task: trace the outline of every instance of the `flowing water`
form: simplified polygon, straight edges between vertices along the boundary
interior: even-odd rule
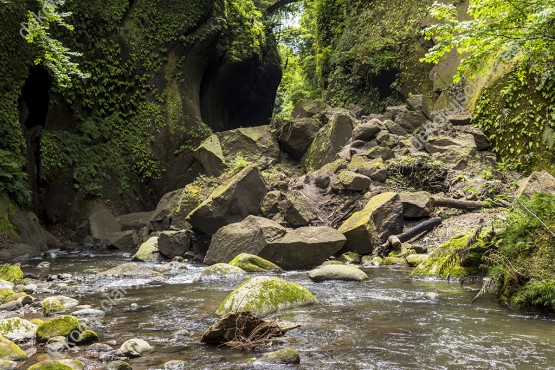
[[[272,316],[284,321],[302,324],[301,328],[291,331],[276,348],[291,346],[301,352],[301,365],[288,368],[316,369],[555,369],[555,316],[516,313],[501,307],[491,298],[474,305],[470,303],[478,287],[460,288],[458,284],[442,282],[412,280],[407,268],[376,268],[365,270],[371,279],[363,283],[340,282],[312,283],[305,272],[289,272],[281,275],[285,279],[301,283],[318,297],[320,305],[292,309]],[[118,345],[129,338],[138,337],[146,340],[157,350],[145,357],[129,360],[134,369],[162,369],[165,361],[184,360],[189,362],[192,369],[241,369],[254,354],[199,344],[199,337],[215,318],[214,313],[220,303],[239,282],[238,280],[199,282],[194,281],[203,268],[199,265],[187,265],[189,269],[175,271],[159,280],[129,279],[97,279],[96,273],[126,262],[122,255],[56,258],[47,273],[70,272],[79,282],[79,289],[74,295],[81,303],[107,310],[103,325],[95,328],[104,341],[115,340]],[[85,348],[71,355],[84,361],[90,370],[102,367],[88,358]],[[31,265],[24,270],[39,273]]]

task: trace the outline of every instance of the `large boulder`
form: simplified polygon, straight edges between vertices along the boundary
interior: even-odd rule
[[[158,247],[158,243],[159,237],[151,237],[145,242],[141,245],[136,253],[133,257],[133,261],[148,262],[160,262],[164,260],[164,259],[160,252]]]
[[[402,214],[403,210],[398,193],[383,193],[370,199],[366,205],[362,210],[355,213],[342,224],[339,229],[346,237],[347,241],[344,248],[345,251],[352,251],[362,254],[368,254],[372,253],[373,249],[386,241],[389,236],[401,233],[403,229],[403,221]]]
[[[302,100],[297,103],[294,107],[292,114],[292,118],[310,118],[315,116],[329,109],[330,108],[326,103],[314,100],[306,99],[307,100]]]
[[[425,149],[428,153],[432,154],[437,153],[442,153],[454,151],[458,149],[468,149],[470,154],[476,154],[477,150],[476,142],[473,135],[466,133],[459,133],[449,136],[443,135],[432,137],[425,143]]]
[[[296,229],[288,229],[284,228],[274,221],[254,216],[249,216],[244,221],[221,228],[213,237],[204,262],[208,264],[219,263],[226,263],[239,254],[244,253],[259,256],[285,269],[297,269],[310,268],[318,265],[341,249],[345,242],[345,237],[338,231],[328,227],[303,227]]]
[[[265,259],[273,262],[286,270],[307,269],[318,265],[322,263],[331,256],[338,252],[344,246],[346,239],[340,232],[330,227],[323,226],[321,227],[303,227],[288,231],[284,236],[276,240],[270,242],[257,254]]]
[[[362,174],[354,172],[348,170],[344,170],[339,173],[336,177],[331,187],[336,190],[347,190],[356,192],[361,191],[366,191],[370,186],[372,182],[371,178]]]
[[[521,183],[517,192],[516,195],[518,197],[524,196],[530,198],[533,194],[541,192],[555,193],[555,177],[550,174],[546,171],[542,171],[540,172],[535,172],[533,173]]]
[[[226,279],[234,276],[239,277],[246,275],[246,271],[236,266],[224,263],[218,263],[204,269],[200,275],[199,278],[200,281],[204,280],[208,280],[224,278]]]
[[[321,128],[321,124],[319,120],[310,118],[306,118],[302,119],[297,119],[289,121],[283,124],[278,138],[284,152],[288,153],[292,158],[300,160],[310,145],[314,137]]]
[[[109,239],[112,234],[116,233],[121,231],[121,226],[115,216],[113,216],[111,212],[106,209],[102,209],[90,215],[88,219],[90,230],[90,234],[93,239],[100,240],[105,240]]]
[[[349,141],[351,139],[354,126],[355,126],[353,118],[349,115],[344,113],[340,113],[335,115],[329,123],[321,129],[315,137],[304,156],[302,162],[304,169],[308,172],[312,172],[320,168],[325,164],[333,162],[336,158],[336,156]]]
[[[22,279],[23,279],[23,273],[21,269],[18,265],[5,264],[1,264],[3,265],[0,265],[0,280],[7,281],[13,283]]]
[[[487,135],[481,130],[474,126],[470,125],[460,126],[456,127],[456,131],[462,132],[464,133],[471,134],[474,138],[478,151],[486,150],[491,147],[491,143]]]
[[[110,248],[123,249],[130,249],[140,244],[140,241],[137,232],[134,230],[127,230],[111,234],[107,241],[105,241],[105,245]]]
[[[430,202],[431,194],[427,192],[423,191],[417,192],[402,192],[399,194],[400,198],[403,208],[403,214],[405,218],[410,219],[419,219],[431,216],[430,215]]]
[[[118,216],[117,220],[121,226],[121,231],[127,231],[131,230],[138,231],[147,226],[148,222],[152,216],[153,212],[140,212],[138,213],[134,213]]]
[[[207,184],[201,184],[196,182],[187,185],[181,189],[165,194],[159,202],[155,210],[152,214],[148,222],[148,228],[152,231],[165,231],[171,228],[176,229],[186,229],[189,225],[186,219],[190,212],[200,205],[210,194],[213,189]]]
[[[243,221],[225,226],[221,228],[213,235],[211,243],[203,263],[209,264],[220,263],[227,263],[241,253],[258,254],[266,246],[268,242],[278,239],[285,234],[287,230],[274,221],[255,216],[247,216]]]
[[[242,157],[243,159],[254,163],[259,161],[262,158],[277,158],[279,155],[279,146],[277,141],[271,130],[269,125],[264,126],[240,128],[232,130],[217,133],[225,159],[227,163],[233,163],[238,157]]]
[[[354,155],[351,159],[351,161],[347,167],[348,170],[366,176],[375,181],[385,182],[387,178],[387,169],[382,158],[370,159],[364,155]]]
[[[0,196],[0,261],[9,261],[15,258],[24,256],[33,257],[41,254],[51,248],[56,248],[60,247],[60,242],[42,227],[37,217],[33,213],[20,209],[8,199]]]
[[[294,226],[307,226],[309,223],[317,218],[317,211],[313,203],[309,198],[305,196],[299,191],[294,191],[287,195],[287,199],[283,210],[284,218],[288,223]]]
[[[158,246],[159,252],[168,258],[171,259],[178,256],[184,256],[186,252],[190,251],[192,244],[192,230],[181,230],[179,231],[166,231],[159,234],[158,241]]]
[[[252,278],[238,286],[235,290],[226,297],[217,310],[216,314],[221,315],[233,311],[250,312],[258,316],[264,316],[277,311],[289,308],[317,303],[315,296],[300,284],[291,282],[275,277],[262,276]]]
[[[36,332],[37,340],[40,342],[45,342],[49,339],[54,337],[61,336],[67,337],[75,331],[79,331],[80,325],[77,317],[68,315],[58,316],[45,322],[38,326]]]
[[[356,267],[351,265],[333,265],[325,265],[310,271],[308,275],[310,279],[316,282],[319,282],[331,280],[352,281],[364,281],[369,279],[367,275],[363,271]]]
[[[378,133],[382,130],[382,124],[380,120],[376,119],[372,119],[367,122],[359,124],[354,128],[352,136],[353,140],[358,140],[369,141],[375,138]]]
[[[222,227],[242,220],[249,215],[257,214],[259,211],[260,202],[267,192],[266,185],[258,169],[255,165],[249,165],[224,184],[215,189],[210,196],[189,214],[187,218],[194,228],[208,235],[213,235],[216,231]]]
[[[225,162],[225,158],[223,152],[218,136],[214,134],[209,137],[204,141],[200,145],[194,152],[195,157],[200,163],[207,175],[216,177],[223,173],[227,167]]]

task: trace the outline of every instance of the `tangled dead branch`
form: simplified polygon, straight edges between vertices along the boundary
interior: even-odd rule
[[[206,330],[201,339],[202,343],[221,345],[236,349],[245,350],[255,350],[264,348],[270,346],[272,338],[283,337],[287,332],[300,326],[301,325],[288,325],[280,324],[275,321],[266,321],[253,315],[249,312],[231,312],[219,318]]]

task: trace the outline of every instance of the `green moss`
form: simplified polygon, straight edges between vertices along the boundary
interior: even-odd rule
[[[63,360],[59,361],[55,360],[45,360],[33,365],[28,368],[28,370],[83,370],[84,366],[82,362],[77,360]]]
[[[252,272],[277,271],[283,271],[280,267],[258,256],[245,253],[241,253],[228,263],[231,265],[237,267],[247,272]]]
[[[4,264],[0,266],[0,280],[5,280],[13,283],[22,279],[23,279],[23,273],[19,266],[7,264]]]
[[[98,341],[99,339],[97,333],[91,330],[87,329],[80,333],[80,334],[77,341],[78,344],[83,345],[93,343]]]
[[[273,352],[267,353],[260,357],[259,360],[260,361],[268,363],[285,364],[296,364],[300,363],[300,355],[298,351],[294,349],[290,348],[286,348]]]
[[[17,361],[25,359],[27,356],[19,346],[5,338],[4,336],[0,335],[0,359],[7,360]]]
[[[60,336],[66,336],[70,335],[73,331],[78,330],[80,326],[77,317],[73,316],[66,315],[62,316],[59,316],[47,321],[40,325],[37,329],[37,338],[39,342],[45,342],[49,339],[53,337]]]
[[[458,279],[473,275],[477,275],[480,270],[480,264],[481,258],[485,250],[478,248],[475,253],[471,251],[462,261],[459,252],[463,251],[466,247],[468,239],[473,236],[471,234],[463,236],[454,238],[442,245],[427,258],[418,265],[413,271],[411,276],[432,277],[446,279]]]
[[[385,266],[389,266],[396,265],[405,266],[407,265],[407,261],[403,258],[397,257],[387,257],[383,259],[383,265]]]
[[[354,264],[360,264],[361,262],[361,257],[358,253],[354,252],[346,252],[339,257],[339,261],[341,261],[345,263]]]
[[[317,303],[317,299],[305,288],[299,284],[286,281],[282,279],[274,277],[255,277],[239,285],[221,304],[216,312],[219,315],[234,311],[249,311],[256,315],[266,315],[275,311],[291,307]]]
[[[66,312],[65,311],[65,309],[62,303],[58,300],[51,299],[53,300],[47,300],[43,301],[43,313],[48,316]]]

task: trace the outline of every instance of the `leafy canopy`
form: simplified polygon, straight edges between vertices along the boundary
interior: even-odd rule
[[[466,72],[473,78],[479,73],[486,73],[500,61],[508,61],[520,52],[525,61],[531,61],[535,71],[547,78],[553,75],[553,61],[555,53],[555,0],[470,0],[468,10],[469,20],[460,20],[454,5],[444,4],[437,2],[431,7],[431,15],[441,21],[427,28],[423,32],[427,39],[433,39],[436,45],[430,49],[422,61],[437,63],[447,53],[456,48],[459,53],[464,54],[464,58],[455,77],[457,83]]]
[[[51,70],[56,81],[62,88],[71,87],[72,77],[85,78],[90,77],[79,69],[78,63],[72,61],[71,57],[79,57],[82,53],[72,52],[58,40],[51,37],[50,28],[54,24],[73,32],[74,27],[66,22],[66,18],[70,16],[72,12],[59,12],[58,7],[63,6],[66,0],[38,0],[40,9],[38,13],[28,12],[27,17],[27,22],[22,25],[21,34],[28,43],[35,44],[38,48],[38,55],[34,61],[35,65],[42,64]]]

